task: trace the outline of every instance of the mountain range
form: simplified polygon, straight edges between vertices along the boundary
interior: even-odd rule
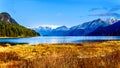
[[[53,29],[49,27],[41,27],[41,26],[38,28],[33,28],[33,30],[34,30],[40,34],[40,35],[45,36],[66,36],[66,32],[70,29],[69,28],[65,26],[61,26],[54,29]]]
[[[0,14],[0,37],[26,37],[39,36],[39,34],[33,30],[27,28],[17,23],[10,15],[11,14],[5,13],[7,12],[3,12],[1,13]]]
[[[61,26],[54,29],[53,29],[50,27],[43,27],[41,26],[37,28],[27,28],[17,23],[10,15],[11,14],[5,13],[7,12],[3,12],[1,13],[0,14],[0,37],[29,37],[42,35],[43,36],[120,36],[120,20],[114,18],[104,19],[100,19],[102,18],[97,19],[87,22],[85,22],[85,23],[74,26],[73,26],[69,28],[65,26]]]
[[[98,28],[94,31],[87,35],[92,36],[120,36],[120,21],[116,22],[115,24],[105,27],[100,27]]]
[[[82,24],[75,26],[74,26],[70,28],[69,28],[65,26],[61,26],[57,28],[53,29],[49,27],[41,27],[41,26],[38,28],[34,28],[34,30],[41,34],[43,36],[99,36],[97,35],[101,36],[102,34],[102,36],[106,35],[110,36],[114,35],[118,35],[116,36],[120,35],[120,33],[115,34],[111,34],[115,31],[117,30],[118,32],[120,29],[114,27],[117,27],[115,25],[117,24],[118,27],[120,27],[120,25],[116,23],[120,23],[119,22],[119,20],[114,18],[104,19],[98,18],[100,19],[96,19],[92,21],[86,22]],[[108,34],[106,33],[105,32],[107,32],[107,29],[109,29],[110,30]],[[110,28],[114,31],[112,32],[112,31],[108,28]],[[106,30],[106,31],[104,32],[104,30]]]

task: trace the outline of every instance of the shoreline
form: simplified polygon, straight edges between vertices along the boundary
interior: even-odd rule
[[[1,38],[31,38],[29,36],[27,37],[23,37],[19,36],[21,37],[0,37]],[[34,37],[40,37],[38,36],[31,36]]]
[[[120,41],[120,40],[98,40],[96,41],[85,41],[79,42],[75,42],[71,43],[73,42],[69,43],[39,43],[34,44],[32,43],[33,44],[29,43],[22,42],[24,43],[20,42],[22,43],[12,42],[0,42],[0,44],[9,44],[14,45],[21,44],[34,45],[45,44],[50,45],[54,44],[58,45],[56,44],[60,45],[64,44],[65,45],[69,44],[73,45],[74,44],[78,44],[91,43],[103,42],[112,41]],[[6,37],[5,39],[7,39]],[[3,39],[4,39],[4,38],[3,37]]]

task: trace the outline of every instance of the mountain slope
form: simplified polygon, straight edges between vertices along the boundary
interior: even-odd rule
[[[50,36],[66,36],[66,32],[70,29],[69,28],[65,26],[61,26],[57,28],[52,30],[50,34]]]
[[[105,27],[111,25],[117,21],[116,19],[111,18],[106,20],[101,19],[97,19],[89,22],[84,23],[81,25],[75,26],[70,28],[70,29],[67,34],[67,35],[74,36],[81,36],[86,35],[95,30],[99,27],[102,26],[100,27]]]
[[[100,27],[91,33],[87,35],[92,36],[120,36],[120,21],[117,22],[112,25],[105,27]]]
[[[33,30],[27,28],[18,24],[8,13],[4,12],[2,13],[0,13],[0,37],[29,37],[34,36],[38,36],[40,35]]]
[[[43,27],[41,26],[37,28],[33,28],[33,30],[34,30],[40,34],[42,36],[49,36],[49,35],[52,30],[52,28],[48,27]]]

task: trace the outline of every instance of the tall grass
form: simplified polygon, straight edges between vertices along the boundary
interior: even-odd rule
[[[38,46],[14,46],[8,48],[6,47],[9,51],[6,51],[0,52],[0,68],[120,68],[120,52],[119,45],[113,45],[112,43],[100,43],[101,46],[93,46],[96,45],[91,43],[91,45],[89,46],[80,46],[83,44],[72,46],[63,46],[59,44],[59,46],[55,45],[55,44],[50,46],[48,45],[43,45],[43,44]],[[33,55],[34,52],[34,56],[29,58],[23,57],[25,56],[19,56],[22,55],[18,53],[21,53],[26,54],[23,52],[30,53],[30,55]],[[99,53],[99,48],[101,52],[104,52],[100,55],[96,53]],[[110,52],[109,52],[105,49],[110,49]],[[18,51],[17,51],[20,48],[22,52]],[[12,48],[10,51],[9,48]],[[98,51],[98,52],[95,53],[95,51]],[[15,49],[13,48],[17,49],[17,50],[13,50]],[[23,51],[22,48],[22,47],[23,47]],[[72,45],[71,43],[70,45]],[[102,45],[104,44],[104,46]],[[105,55],[102,55],[103,54]]]
[[[60,57],[50,57],[46,56],[39,58],[35,57],[37,58],[32,60],[31,59],[27,59],[27,60],[19,58],[18,56],[14,55],[13,54],[13,58],[11,55],[14,53],[10,52],[12,53],[6,53],[5,52],[6,56],[10,56],[11,57],[5,57],[7,58],[0,57],[1,61],[5,62],[5,63],[9,61],[11,61],[10,63],[6,65],[6,68],[119,68],[120,64],[120,51],[116,51],[103,57],[99,57],[83,58],[78,58],[76,54],[69,54],[67,53]],[[1,52],[0,54],[2,54]]]

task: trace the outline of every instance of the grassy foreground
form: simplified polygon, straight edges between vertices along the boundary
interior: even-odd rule
[[[87,43],[69,44],[47,44],[29,45],[25,44],[23,45],[18,45],[12,46],[8,44],[0,44],[0,68],[120,68],[120,41],[106,41],[104,42],[97,42]]]

